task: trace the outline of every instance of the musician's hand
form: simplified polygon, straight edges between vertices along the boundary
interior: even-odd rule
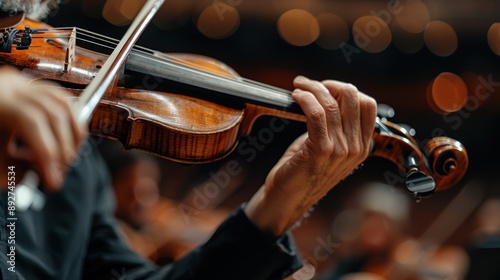
[[[7,167],[15,160],[27,161],[32,164],[41,177],[42,181],[47,188],[51,190],[57,189],[61,186],[63,175],[67,167],[77,155],[78,146],[86,134],[86,130],[83,126],[78,124],[76,117],[67,93],[51,84],[39,82],[28,83],[27,79],[23,78],[17,70],[9,67],[0,67],[0,147],[1,151],[0,166],[1,181],[0,185],[4,185]]]
[[[340,82],[331,80],[319,82],[302,77],[298,77],[293,81],[296,89],[293,93],[293,97],[300,106],[307,118],[307,126],[308,134],[302,135],[292,144],[267,177],[265,183],[249,202],[245,210],[249,218],[261,229],[278,236],[299,220],[306,211],[319,200],[334,186],[347,176],[361,163],[365,160],[369,153],[371,137],[373,134],[376,115],[376,104],[373,99],[358,91],[354,86]]]

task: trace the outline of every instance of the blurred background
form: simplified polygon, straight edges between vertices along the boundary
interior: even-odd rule
[[[500,1],[444,0],[364,0],[167,0],[139,41],[140,45],[159,51],[203,54],[224,62],[244,77],[291,90],[291,82],[298,73],[314,79],[336,79],[352,83],[382,104],[387,104],[395,110],[394,122],[406,124],[415,129],[417,142],[424,144],[430,138],[444,135],[459,140],[468,150],[470,164],[467,173],[456,186],[417,203],[401,186],[401,174],[392,163],[378,158],[371,158],[323,199],[307,219],[294,229],[298,245],[309,266],[298,279],[311,277],[332,279],[344,262],[363,250],[359,248],[364,219],[373,225],[381,222],[386,231],[395,230],[385,221],[372,218],[380,215],[398,225],[397,234],[418,242],[435,239],[436,248],[462,248],[466,254],[456,253],[451,260],[465,271],[473,263],[472,253],[479,235],[481,207],[488,199],[500,196],[498,175],[500,153],[499,140],[500,104]],[[155,183],[140,194],[133,192],[129,197],[140,197],[142,208],[147,208],[161,200],[170,205],[155,211],[157,219],[166,220],[159,213],[169,213],[176,226],[169,240],[159,240],[154,249],[144,249],[144,254],[161,263],[177,258],[204,239],[228,213],[250,197],[262,183],[267,173],[294,138],[305,131],[304,124],[292,122],[285,129],[254,145],[251,160],[248,154],[234,153],[224,160],[204,165],[182,165],[153,157],[161,175],[152,175]],[[63,0],[59,7],[45,21],[52,26],[75,26],[120,39],[144,1],[140,0]],[[489,207],[490,218],[484,218],[488,235],[498,236],[499,212],[495,205]],[[359,199],[372,185],[383,185],[389,197],[373,195],[370,203]],[[233,160],[242,169],[221,188],[222,175]],[[269,127],[270,119],[264,117],[257,122],[250,137],[256,138],[261,130]],[[392,248],[382,259],[398,263],[413,263],[407,259],[395,260]],[[442,274],[421,273],[422,279],[441,279]],[[165,244],[179,244],[179,236],[184,237],[186,245],[180,249]],[[448,267],[444,271],[465,275],[456,268]],[[249,137],[240,139],[241,144],[251,144]],[[377,209],[375,205],[390,205],[389,209]],[[111,161],[121,151],[106,156]],[[143,243],[140,236],[135,236],[136,244]],[[140,231],[141,223],[131,226]],[[405,195],[393,198],[401,190]],[[394,213],[405,213],[394,218]],[[385,244],[386,249],[396,246]]]

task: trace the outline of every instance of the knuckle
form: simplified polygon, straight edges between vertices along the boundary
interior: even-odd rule
[[[365,108],[371,112],[376,112],[377,110],[377,103],[375,99],[370,96],[365,95],[362,102],[364,103]]]
[[[349,155],[349,150],[346,144],[344,143],[338,143],[336,146],[335,152],[335,156],[338,158],[343,159],[347,159]]]
[[[348,156],[350,158],[359,158],[362,153],[362,149],[360,145],[356,143],[349,147]]]
[[[335,113],[340,111],[338,102],[335,100],[333,99],[326,102],[325,102],[324,106],[324,110],[329,113]]]
[[[311,87],[315,89],[316,90],[323,90],[324,87],[323,86],[319,81],[313,80],[311,82]]]
[[[312,121],[317,122],[321,121],[325,118],[325,114],[324,110],[318,109],[320,108],[315,108],[310,111],[309,116]]]
[[[319,150],[320,148],[321,154],[322,154],[326,156],[330,156],[334,150],[334,149],[333,145],[329,142],[325,143],[321,144],[323,145],[319,145]]]
[[[376,101],[373,97],[369,96],[367,96],[367,102],[369,105],[370,106],[376,107],[377,106],[377,102]]]
[[[326,95],[324,96],[329,96],[330,94],[329,90],[325,87],[325,85],[320,82],[316,81],[314,81],[311,83],[311,87],[313,91],[317,94]]]
[[[377,104],[376,100],[372,97],[368,97],[367,100],[368,106],[369,106],[376,109],[377,105]]]
[[[349,151],[346,149],[338,149],[336,156],[341,159],[344,160],[348,159],[349,157]]]
[[[350,84],[345,84],[342,88],[342,95],[349,98],[358,98],[358,94],[359,92],[357,88],[357,87],[352,84],[348,83]]]

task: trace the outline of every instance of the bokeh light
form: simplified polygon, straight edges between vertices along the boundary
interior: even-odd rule
[[[107,0],[103,8],[102,15],[107,21],[114,25],[119,26],[124,26],[130,24],[144,5],[146,0],[129,1],[123,0]]]
[[[392,37],[391,32],[386,22],[380,18],[375,16],[364,16],[359,18],[353,23],[352,32],[354,40],[357,46],[365,51],[373,53],[377,53],[383,51],[391,43]]]
[[[410,239],[402,242],[396,248],[394,252],[394,261],[399,265],[403,265],[407,267],[415,267],[421,259],[423,251],[420,244],[415,240]]]
[[[327,49],[332,50],[340,48],[340,43],[349,41],[349,29],[345,21],[339,16],[335,14],[331,13],[325,13],[317,16],[316,19],[318,23],[320,28],[320,32],[319,36],[316,41],[317,44],[323,48]]]
[[[462,109],[466,103],[468,98],[468,92],[467,87],[463,79],[457,75],[449,72],[443,72],[436,77],[431,83],[428,90],[427,95],[428,102],[432,109],[439,113],[448,113],[455,112]]]
[[[278,30],[281,37],[290,44],[297,46],[305,46],[310,44],[314,42],[318,37],[320,32],[320,28],[318,22],[314,16],[310,13],[304,10],[298,9],[294,9],[286,12],[279,17],[277,24]]]
[[[421,1],[417,0],[411,0],[409,1],[405,1],[402,5],[401,12],[397,13],[395,16],[397,24],[404,30],[411,33],[419,33],[423,32],[426,26],[430,20],[430,14],[426,4]]]
[[[458,39],[455,30],[448,24],[444,22],[440,21],[433,21],[428,23],[425,29],[424,34],[424,40],[429,50],[435,54],[443,57],[451,55],[458,47]]]
[[[495,54],[500,55],[500,23],[496,23],[492,24],[488,31],[487,37],[488,39],[488,43],[491,49]]]
[[[218,4],[208,5],[200,14],[197,21],[197,27],[200,32],[206,36],[213,39],[222,39],[227,37],[234,33],[238,28],[240,23],[240,19],[238,11],[234,7],[224,3],[216,3]]]

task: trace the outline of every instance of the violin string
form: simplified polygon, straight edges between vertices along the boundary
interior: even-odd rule
[[[105,47],[110,49],[114,49],[114,47],[119,43],[117,42],[110,42],[109,39],[104,36],[105,35],[100,35],[96,33],[87,32],[86,30],[77,28],[76,33],[77,31],[77,35],[76,39],[80,41],[86,42],[97,46]]]
[[[119,40],[108,36],[91,31],[86,29],[75,27],[78,35],[77,40],[83,41],[92,44],[110,49],[114,49],[114,48],[119,42]],[[141,52],[145,54],[157,56],[165,58],[170,60],[177,61],[181,62],[187,66],[207,72],[214,71],[214,69],[211,69],[202,65],[199,65],[186,60],[163,53],[144,47],[136,45],[133,49],[135,51]],[[66,32],[71,32],[72,28],[70,27],[59,27],[54,29],[60,30],[64,30]],[[252,84],[256,84],[259,82],[247,80],[246,78],[238,77],[239,80],[243,80],[251,82]],[[92,39],[103,42],[103,43],[98,43],[91,40]],[[84,39],[80,36],[85,36],[91,39]],[[268,86],[263,84],[258,85],[261,86]],[[104,43],[109,44],[107,47]]]
[[[73,28],[67,27],[59,27],[57,28],[43,29],[39,31],[41,33],[34,33],[37,34],[41,34],[50,33],[48,34],[57,33],[64,33],[69,35],[46,36],[48,35],[37,36],[33,36],[30,38],[35,39],[50,39],[69,38],[71,37],[70,33],[71,33]],[[117,45],[116,44],[112,46],[105,46],[104,44],[100,44],[96,42],[89,39],[85,39],[78,37],[77,39],[83,41],[88,42],[88,43],[109,48],[113,48]],[[106,40],[96,37],[98,36],[93,36],[86,34],[82,34],[87,37],[98,40],[99,41],[106,42]],[[80,31],[86,31],[84,30],[79,28],[75,28]],[[94,33],[94,35],[98,35],[100,34]],[[105,38],[108,39],[110,38]]]
[[[179,62],[184,65],[198,71],[209,72],[213,73],[214,69],[201,65],[197,64],[181,58],[173,56],[163,53],[144,47],[135,45],[133,49],[135,51],[137,51],[147,55],[152,55],[157,57],[161,57],[169,60],[174,63]],[[94,39],[99,41],[103,41],[110,44],[110,46],[105,46],[104,44],[100,44],[96,42],[92,42],[89,40],[84,40],[81,38],[77,38],[77,39],[98,45],[104,47],[111,49],[120,41],[116,39],[91,31],[81,28],[77,28],[77,33],[81,35],[87,36]],[[277,94],[290,96],[290,91],[269,85],[249,79],[241,77],[233,77],[242,83],[246,84],[248,86],[255,87],[264,88],[270,91],[270,94]],[[216,72],[220,74],[227,74],[221,70]],[[223,77],[229,80],[231,78]]]
[[[32,39],[52,39],[65,38],[69,38],[72,36],[33,36]]]
[[[102,41],[103,41],[113,45],[111,45],[112,48],[119,44],[119,40],[105,35],[81,28],[76,28],[78,34],[79,34]],[[140,50],[148,52],[152,52],[152,51],[146,48],[136,45],[132,48],[135,50]]]
[[[167,59],[169,62],[177,64],[182,67],[188,67],[192,70],[202,73],[208,73],[213,74],[214,69],[202,65],[196,64],[187,60],[164,53],[160,52],[144,47],[137,45],[133,47],[133,51],[150,56]],[[112,49],[119,43],[119,40],[105,35],[81,28],[76,27],[77,37],[76,39],[91,44],[105,48]],[[270,85],[250,79],[237,76],[238,77],[232,77],[231,79],[225,76],[221,76],[220,78],[234,82],[235,80],[240,83],[247,86],[268,90],[270,95],[275,94],[288,97],[291,97],[291,91]],[[58,28],[53,28],[59,32],[70,32],[74,28],[63,27]],[[380,119],[375,121],[379,125],[381,125]],[[296,102],[290,98],[291,104]],[[71,36],[66,36],[62,38],[67,38]],[[55,38],[58,36],[50,36]],[[82,38],[87,37],[88,39]]]
[[[105,44],[98,43],[91,40],[84,39],[82,38],[78,38],[78,40],[89,43],[93,44],[100,47],[111,49],[111,50],[114,49],[113,47],[105,45]]]

